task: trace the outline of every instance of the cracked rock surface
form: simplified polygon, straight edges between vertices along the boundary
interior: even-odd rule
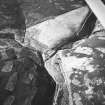
[[[94,30],[92,35],[88,38],[83,39],[79,41],[74,44],[71,50],[69,49],[63,50],[59,52],[59,57],[60,55],[62,69],[61,71],[65,79],[65,85],[67,86],[66,90],[68,90],[69,96],[69,101],[67,105],[105,105],[105,72],[104,74],[105,64],[104,66],[105,60],[104,58],[105,54],[105,30],[103,30],[102,26],[101,26],[98,21],[96,27]],[[59,100],[60,95],[61,97],[65,97],[65,94],[61,95],[60,90],[58,97],[58,104],[56,105],[64,105],[61,103],[65,103],[63,99],[61,100]],[[64,89],[65,88],[61,89],[63,91]],[[59,104],[60,103],[62,104]]]
[[[55,90],[55,83],[51,76],[50,76],[44,67],[43,61],[40,52],[30,48],[22,46],[19,42],[21,42],[22,38],[23,40],[25,35],[24,33],[26,28],[25,22],[25,18],[19,3],[15,0],[0,0],[0,105],[44,105],[42,104],[48,105],[52,104],[54,94]]]

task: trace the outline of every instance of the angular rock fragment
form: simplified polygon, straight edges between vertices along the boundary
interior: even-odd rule
[[[41,0],[18,0],[23,11],[25,16],[26,22],[26,26],[27,28],[37,24],[38,23],[40,23],[41,22],[52,18],[53,20],[54,17],[70,11],[81,7],[85,5],[86,5],[84,1],[82,0],[43,0],[45,1]]]
[[[26,27],[25,22],[25,18],[19,3],[18,0],[10,0],[12,1],[8,0],[0,0],[0,37],[4,38],[8,37],[9,38],[16,38],[17,41],[22,42],[22,41],[24,37],[25,33],[24,34]]]

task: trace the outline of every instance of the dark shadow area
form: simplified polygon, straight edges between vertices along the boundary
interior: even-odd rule
[[[37,69],[39,76],[36,85],[38,88],[37,92],[33,99],[31,103],[33,105],[52,105],[53,103],[54,96],[55,92],[56,84],[52,77],[50,76],[44,67],[40,67]]]

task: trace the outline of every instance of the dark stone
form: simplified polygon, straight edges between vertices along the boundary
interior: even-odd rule
[[[7,27],[15,29],[25,29],[25,20],[24,16],[20,7],[20,5],[17,0],[0,0],[0,30]]]
[[[4,60],[1,56],[0,62],[3,62],[1,63],[0,64],[0,105],[5,105],[9,104],[14,105],[29,105],[30,102],[31,104],[32,105],[51,105],[53,102],[54,95],[55,91],[55,87],[56,85],[54,81],[50,75],[48,73],[41,62],[38,62],[42,59],[39,55],[38,52],[29,48],[25,48],[15,41],[11,39],[8,42],[8,39],[0,39],[0,41],[4,43],[1,46],[5,45],[6,46],[6,50],[5,48],[0,50],[1,53],[4,50],[6,56]],[[11,62],[13,65],[11,69],[10,68],[11,66],[10,67]],[[14,99],[13,99],[10,97],[14,97]],[[9,69],[11,70],[9,72],[8,69]],[[34,57],[31,56],[35,55],[34,56]],[[4,56],[3,54],[2,56]],[[3,69],[4,68],[6,69]]]

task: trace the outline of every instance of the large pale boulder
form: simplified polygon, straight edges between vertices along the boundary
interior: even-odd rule
[[[83,24],[84,20],[85,20],[87,15],[88,15],[89,10],[88,7],[81,7],[81,8],[71,11],[56,17],[52,19],[49,19],[43,22],[36,25],[32,26],[28,28],[27,27],[26,34],[26,42],[29,41],[30,46],[31,46],[35,47],[39,49],[40,45],[41,46],[43,50],[43,48],[54,49],[63,45],[67,42],[68,42],[71,37],[77,32],[78,32]]]

